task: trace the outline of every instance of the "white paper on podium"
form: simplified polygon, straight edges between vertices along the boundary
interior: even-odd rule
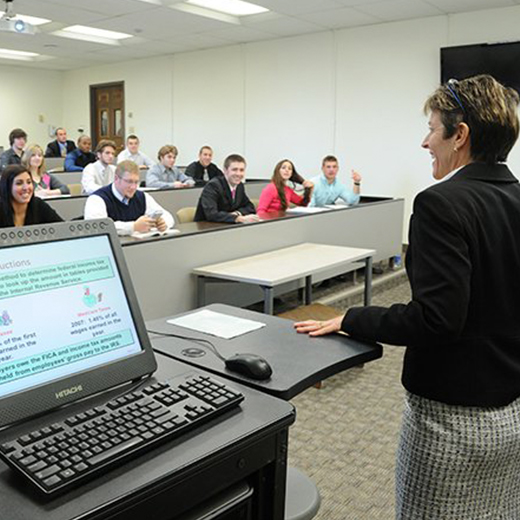
[[[184,316],[167,320],[167,323],[226,339],[231,339],[261,328],[267,324],[251,320],[228,315],[208,310],[200,310]]]

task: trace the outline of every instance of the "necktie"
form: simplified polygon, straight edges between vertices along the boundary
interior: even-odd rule
[[[231,190],[232,199],[234,202],[236,191],[236,187]]]

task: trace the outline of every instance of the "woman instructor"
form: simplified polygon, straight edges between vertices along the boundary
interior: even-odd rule
[[[368,307],[350,309],[345,316],[324,322],[308,321],[295,324],[296,330],[318,336],[341,330],[355,337],[406,346],[402,376],[406,397],[396,468],[396,517],[400,520],[514,520],[520,514],[520,184],[504,163],[518,136],[518,94],[485,74],[460,81],[452,80],[437,89],[425,102],[425,111],[429,116],[429,131],[422,144],[432,157],[433,177],[440,182],[418,194],[415,199],[410,225],[406,267],[412,291],[412,300],[408,305],[396,304],[388,308]]]

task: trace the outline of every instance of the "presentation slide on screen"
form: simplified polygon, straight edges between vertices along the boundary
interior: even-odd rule
[[[0,397],[29,388],[138,353],[141,349],[108,238],[105,235],[0,249]]]

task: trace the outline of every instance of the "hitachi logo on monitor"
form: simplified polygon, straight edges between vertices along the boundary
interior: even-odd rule
[[[78,385],[60,391],[55,393],[56,398],[59,399],[63,398],[76,393],[82,391],[83,389],[82,385]]]

